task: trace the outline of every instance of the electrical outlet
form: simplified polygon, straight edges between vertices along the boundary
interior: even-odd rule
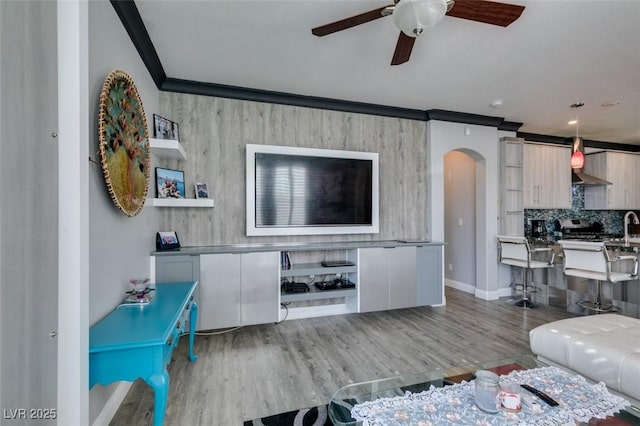
[[[448,265],[448,269],[451,273],[453,270],[453,266],[450,262]]]

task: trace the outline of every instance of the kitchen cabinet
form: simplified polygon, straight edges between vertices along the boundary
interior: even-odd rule
[[[501,138],[500,149],[500,235],[524,236],[524,231],[523,177],[523,152],[524,140],[519,138],[506,138]]]
[[[600,210],[632,210],[640,208],[640,175],[640,157],[636,154],[608,151],[604,151],[587,155],[584,172],[609,181],[612,185],[585,186],[585,209]]]
[[[380,247],[360,249],[359,255],[360,261],[359,273],[360,291],[360,312],[367,312],[416,306],[417,288],[416,247]]]
[[[279,321],[279,288],[278,284],[279,264],[279,252],[252,252],[250,253],[232,253],[210,254],[200,256],[200,309],[198,328],[204,330],[275,322]]]
[[[523,192],[524,208],[537,209],[570,209],[572,204],[572,187],[570,161],[572,149],[568,147],[539,144],[525,143],[523,149]]]

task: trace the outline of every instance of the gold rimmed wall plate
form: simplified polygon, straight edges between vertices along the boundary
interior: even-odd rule
[[[150,155],[149,136],[146,118],[141,99],[132,78],[125,72],[121,70],[114,70],[107,76],[101,92],[99,110],[99,148],[103,172],[109,193],[114,203],[120,211],[130,217],[138,214],[144,205],[149,186],[150,170]]]

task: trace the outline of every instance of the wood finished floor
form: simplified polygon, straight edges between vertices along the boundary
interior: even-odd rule
[[[361,314],[354,314],[286,321],[282,323],[245,327],[227,334],[196,337],[195,351],[199,358],[194,364],[186,360],[187,339],[183,337],[175,351],[169,369],[171,383],[164,425],[241,426],[243,421],[287,411],[326,403],[338,388],[350,383],[492,359],[503,358],[529,352],[528,331],[541,324],[575,315],[548,306],[528,311],[506,303],[505,299],[497,301],[483,301],[461,291],[446,288],[447,305],[443,307],[425,307]],[[152,424],[153,391],[139,379],[133,385],[110,425],[115,426],[139,426]]]

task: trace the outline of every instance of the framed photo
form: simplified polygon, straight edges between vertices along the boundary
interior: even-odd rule
[[[203,183],[195,183],[195,194],[197,199],[204,199],[209,198],[209,194],[207,184]]]
[[[157,198],[186,198],[184,176],[184,171],[155,167],[156,185],[156,190]]]
[[[153,114],[154,122],[154,137],[158,139],[175,140],[179,140],[179,126],[177,123],[155,114]]]
[[[156,234],[156,249],[159,251],[180,249],[180,244],[177,235],[175,231],[163,231]]]

